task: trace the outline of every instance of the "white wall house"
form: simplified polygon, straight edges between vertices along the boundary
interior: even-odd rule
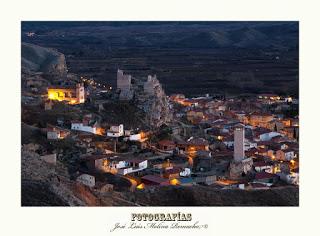
[[[132,141],[141,141],[141,134],[132,134],[129,136],[129,140]]]
[[[132,134],[129,136],[129,140],[132,141],[144,142],[145,141],[148,139],[145,134],[143,135],[140,133],[136,134]]]
[[[230,148],[233,147],[234,143],[233,139],[232,141],[226,141],[222,142],[226,145],[226,147]]]
[[[298,173],[293,172],[288,174],[284,173],[280,173],[282,172],[276,174],[280,177],[281,181],[282,180],[289,184],[299,185],[299,173]]]
[[[54,130],[50,131],[47,131],[47,139],[54,140],[60,139],[60,131]]]
[[[106,163],[108,164],[104,164],[107,162],[101,161],[95,163],[95,167],[98,169],[105,171],[103,172],[115,173],[113,174],[118,173],[118,170],[122,168],[125,168],[129,166],[129,163],[125,161],[121,160],[111,160]]]
[[[249,140],[245,139],[244,146],[244,150],[247,151],[252,148],[257,148],[257,143],[255,142],[250,142]]]
[[[64,139],[69,133],[69,131],[61,129],[57,127],[48,127],[47,130],[47,139],[52,140]]]
[[[263,171],[265,172],[272,173],[272,166],[266,163],[254,163],[253,165],[255,170],[258,172],[263,172]]]
[[[268,133],[264,133],[260,135],[259,134],[259,139],[262,141],[270,141],[273,137],[280,136],[280,135],[282,136],[281,134],[277,132],[270,132]]]
[[[109,130],[107,132],[107,136],[110,137],[120,137],[124,135],[124,128],[123,124],[119,124],[121,125],[115,125],[111,126]]]
[[[79,182],[89,187],[94,187],[95,185],[95,177],[87,174],[83,174],[78,177],[77,178],[77,182]]]
[[[128,161],[129,165],[123,168],[119,168],[118,170],[118,174],[124,175],[140,171],[146,169],[148,166],[148,161],[146,160],[142,160],[140,161]]]
[[[183,168],[185,169],[178,174],[181,176],[186,177],[191,175],[191,171],[190,168]]]
[[[292,150],[277,150],[276,153],[276,159],[278,160],[289,161],[295,158],[294,151]]]
[[[80,122],[74,122],[72,123],[71,124],[71,129],[74,130],[87,132],[95,134],[97,133],[95,124],[94,126],[87,126],[82,124],[84,123]]]

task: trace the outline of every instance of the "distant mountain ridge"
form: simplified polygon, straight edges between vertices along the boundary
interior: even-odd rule
[[[236,47],[243,48],[260,48],[275,47],[280,49],[285,48],[297,47],[298,43],[298,22],[162,22],[147,22],[143,23],[139,22],[118,22],[97,22],[89,23],[83,22],[63,23],[56,22],[44,23],[37,23],[27,22],[22,24],[22,28],[25,33],[32,29],[37,34],[41,35],[53,30],[53,32],[64,32],[66,37],[72,30],[77,29],[78,33],[88,38],[88,43],[102,43],[111,46],[165,46],[183,48],[181,47],[204,48]],[[101,33],[91,34],[86,33],[91,32],[93,29]],[[123,34],[124,30],[128,34]]]
[[[22,41],[50,48],[55,48],[66,55],[69,72],[93,78],[114,87],[116,83],[116,72],[119,67],[136,76],[143,76],[147,74],[157,74],[167,93],[183,93],[189,96],[196,96],[207,93],[211,94],[220,93],[232,94],[253,93],[274,93],[299,96],[299,22],[295,21],[233,22],[222,22],[217,22],[22,22]]]

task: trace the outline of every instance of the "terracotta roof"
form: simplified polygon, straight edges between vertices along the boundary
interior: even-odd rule
[[[159,145],[168,146],[175,145],[175,142],[174,142],[170,140],[162,140],[158,142]]]
[[[206,140],[202,138],[190,138],[187,142],[188,144],[195,145],[209,145],[209,142]]]
[[[255,178],[256,179],[261,179],[272,178],[277,177],[277,175],[265,172],[258,172],[260,173],[256,173]]]
[[[272,116],[272,114],[260,112],[254,112],[249,115],[251,116]]]
[[[257,167],[270,166],[270,165],[263,161],[257,161],[259,162],[255,162],[254,161],[253,166]]]
[[[146,160],[144,159],[129,159],[127,160],[129,163],[133,163],[138,164]]]
[[[71,123],[82,123],[82,121],[76,120],[71,120]]]
[[[251,188],[270,188],[264,184],[260,183],[251,183],[249,184],[253,187]]]
[[[181,169],[179,168],[174,167],[174,168],[166,170],[165,171],[166,174],[176,174],[181,172]]]
[[[92,160],[96,160],[100,159],[109,158],[112,156],[113,156],[115,155],[106,154],[104,155],[92,155],[86,156],[81,158],[81,160],[87,160],[85,161],[89,160],[87,161]]]
[[[160,183],[158,184],[168,182],[168,180],[159,176],[155,175],[146,175],[144,176],[140,179],[150,181],[156,183]]]

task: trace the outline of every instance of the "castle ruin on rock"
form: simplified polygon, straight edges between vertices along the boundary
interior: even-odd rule
[[[148,75],[147,78],[141,78],[137,79],[130,75],[125,74],[123,71],[118,69],[117,76],[117,89],[119,93],[119,100],[126,101],[133,101],[136,106],[142,110],[146,113],[145,119],[148,125],[156,128],[171,121],[172,117],[171,113],[169,111],[169,105],[167,97],[159,81],[155,74],[154,76]]]

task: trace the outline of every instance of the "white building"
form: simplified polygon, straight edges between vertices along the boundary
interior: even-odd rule
[[[87,132],[95,134],[97,134],[96,125],[95,123],[93,126],[85,125],[84,126],[83,122],[77,121],[73,121],[71,124],[71,129],[74,130]]]
[[[140,171],[146,169],[148,166],[148,161],[146,160],[131,160],[127,162],[128,164],[128,165],[122,168],[118,168],[118,169],[117,173],[123,175],[124,175]]]
[[[263,171],[265,172],[272,173],[272,166],[264,162],[255,162],[254,164],[253,162],[254,169],[258,172],[263,172]]]
[[[299,185],[299,173],[294,172],[288,173],[289,174],[279,172],[279,173],[276,174],[280,177],[281,181],[282,180],[289,184]]]
[[[252,148],[257,148],[257,143],[255,142],[250,142],[249,140],[245,139],[244,146],[244,150],[247,151]]]
[[[286,150],[277,150],[276,153],[276,159],[278,160],[289,161],[295,158],[295,155],[293,150],[289,149],[284,149]]]
[[[67,136],[68,136],[70,132],[66,130],[61,129],[58,127],[51,127],[51,126],[47,128],[47,139],[52,140],[56,140],[63,139]]]
[[[47,139],[51,140],[55,140],[60,139],[60,131],[56,130],[48,130],[47,133]]]
[[[129,136],[129,140],[131,141],[144,142],[147,140],[148,140],[148,138],[144,132],[141,132],[137,134],[132,134]]]
[[[252,142],[246,139],[245,138],[244,145],[244,150],[247,151],[253,148],[257,148],[257,144],[256,142]],[[229,148],[233,147],[234,145],[234,140],[227,140],[222,142]]]
[[[267,132],[269,133],[264,133],[260,135],[259,134],[259,139],[262,141],[269,141],[274,137],[278,136],[282,136],[280,133],[276,132]]]
[[[123,124],[119,124],[121,125],[115,125],[111,126],[109,130],[107,132],[107,136],[110,137],[120,137],[124,135],[124,128]]]
[[[77,182],[79,182],[89,187],[94,187],[95,185],[95,177],[87,174],[83,174],[78,177],[77,178]]]
[[[244,143],[245,138],[244,129],[244,125],[240,124],[239,124],[235,126],[234,133],[234,161],[239,162],[243,160],[245,156]]]
[[[181,176],[186,177],[191,175],[191,171],[190,168],[183,168],[185,169],[178,174]]]

